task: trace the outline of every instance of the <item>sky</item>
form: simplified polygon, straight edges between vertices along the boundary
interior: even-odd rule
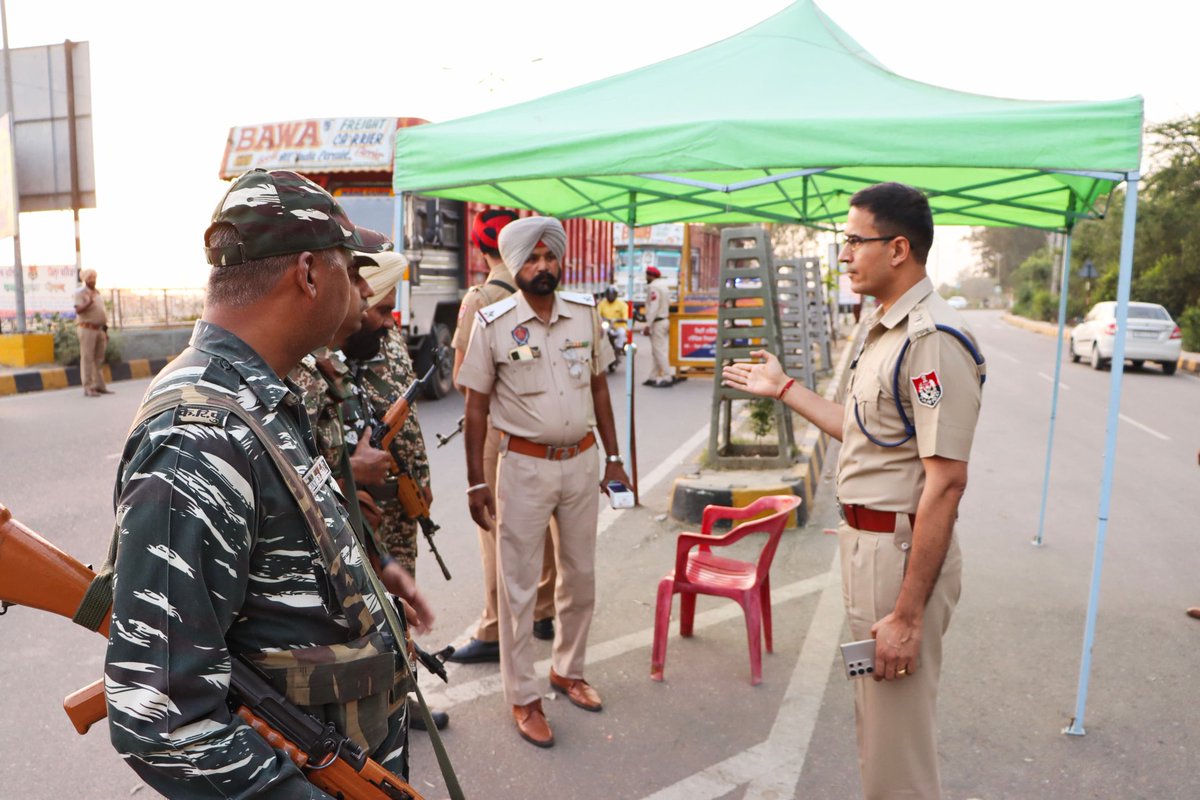
[[[340,116],[414,116],[440,122],[520,102],[679,55],[748,28],[788,5],[787,0],[696,3],[692,0],[615,0],[589,4],[559,0],[459,0],[455,3],[361,0],[321,3],[304,0],[196,0],[167,3],[126,0],[7,0],[10,45],[20,47],[72,40],[90,42],[97,207],[81,214],[82,266],[99,270],[101,287],[196,287],[207,274],[201,235],[225,186],[217,177],[228,131],[236,125]],[[1142,94],[1149,122],[1200,112],[1200,81],[1195,80],[1194,38],[1200,7],[1174,0],[1007,0],[1001,3],[955,0],[821,0],[818,5],[891,70],[910,78],[975,93],[1035,99],[1109,99]],[[70,213],[22,214],[22,247],[25,263],[60,264],[74,262]],[[951,281],[976,260],[960,229],[941,229],[929,263],[936,282]],[[2,243],[0,262],[11,264],[11,247]],[[871,98],[850,96],[847,103],[870,103]]]

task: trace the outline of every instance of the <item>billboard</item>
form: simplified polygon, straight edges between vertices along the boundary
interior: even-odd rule
[[[27,265],[23,269],[25,308],[26,316],[57,314],[74,317],[74,296],[77,286],[75,265]],[[15,269],[12,265],[0,266],[0,319],[13,319],[15,315]]]
[[[18,166],[19,211],[24,212],[69,209],[74,207],[73,196],[78,193],[78,208],[95,208],[95,188],[91,115],[89,51],[88,42],[67,42],[61,44],[11,49],[10,54],[13,76],[13,147]],[[0,114],[10,113],[4,92],[0,92]],[[4,79],[4,63],[0,58],[0,82]]]
[[[230,130],[220,174],[222,179],[232,179],[250,169],[288,169],[300,172],[377,171],[392,172],[394,155],[394,136],[397,128],[425,122],[414,118],[376,117],[312,119],[235,127]]]

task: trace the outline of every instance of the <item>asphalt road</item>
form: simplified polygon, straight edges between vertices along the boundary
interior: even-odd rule
[[[1054,339],[1006,326],[994,312],[968,315],[988,357],[989,377],[959,529],[965,557],[964,593],[947,638],[940,721],[946,798],[1192,798],[1200,737],[1194,652],[1200,629],[1182,610],[1200,601],[1194,543],[1200,380],[1183,374],[1127,373],[1103,585],[1084,738],[1061,735],[1073,713],[1095,533],[1109,374],[1065,363],[1044,548],[1029,545],[1038,523],[1053,361]],[[663,684],[648,680],[655,583],[670,568],[678,525],[664,518],[672,477],[694,469],[694,452],[705,444],[712,384],[693,380],[669,389],[637,392],[642,508],[601,514],[598,553],[599,597],[590,639],[588,678],[605,695],[605,711],[589,715],[557,697],[546,704],[559,744],[546,752],[523,743],[514,732],[493,665],[452,666],[450,687],[422,684],[453,719],[444,737],[469,798],[848,798],[858,793],[851,692],[838,670],[836,644],[845,639],[832,538],[821,533],[834,524],[830,466],[808,528],[788,533],[773,566],[775,654],[765,658],[763,684],[750,687],[744,624],[733,603],[700,600],[695,638],[684,641],[672,630]],[[60,710],[62,695],[100,675],[104,642],[64,620],[17,607],[0,619],[0,798],[110,798],[151,794],[113,754],[103,728],[77,737]],[[116,384],[116,396],[87,401],[76,390],[0,398],[0,498],[20,519],[83,560],[101,561],[111,530],[111,487],[123,436],[145,381]],[[463,639],[479,612],[479,559],[462,492],[466,482],[460,438],[431,452],[439,544],[455,579],[447,584],[423,554],[418,579],[432,595],[440,616],[427,647]],[[431,799],[445,796],[426,738],[416,733],[413,783]],[[462,402],[451,398],[419,406],[427,441],[455,426]],[[611,379],[614,398],[623,398],[620,372]]]

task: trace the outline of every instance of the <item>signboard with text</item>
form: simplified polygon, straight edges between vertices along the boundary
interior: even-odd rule
[[[673,324],[671,334],[671,364],[678,366],[689,366],[713,369],[715,365],[717,330],[717,321],[715,317],[706,315],[698,316],[682,315],[672,318]]]
[[[416,120],[385,117],[315,119],[235,127],[230,130],[220,176],[225,179],[233,178],[250,169],[288,169],[300,172],[371,171],[391,171],[393,167],[393,146],[396,129]]]
[[[77,286],[75,265],[33,265],[26,264],[23,269],[24,283],[25,310],[28,318],[38,314],[46,315],[57,314],[74,317],[74,296]],[[11,319],[15,317],[15,270],[12,265],[0,266],[0,318]]]

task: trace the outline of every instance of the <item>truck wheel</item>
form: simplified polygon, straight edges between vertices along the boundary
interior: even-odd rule
[[[443,347],[444,358],[438,363],[438,367],[426,389],[426,396],[430,399],[439,399],[454,391],[453,376],[453,369],[454,353],[450,346],[452,336],[449,328],[441,323],[434,323],[430,338],[433,345],[432,354],[436,354]]]

